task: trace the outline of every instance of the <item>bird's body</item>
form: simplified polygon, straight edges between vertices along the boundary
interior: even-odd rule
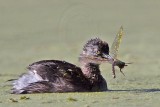
[[[22,92],[18,92],[16,89],[14,92],[15,93],[28,93],[53,92],[70,92],[87,91],[91,90],[90,87],[91,87],[88,80],[83,74],[80,68],[72,64],[68,63],[64,61],[52,60],[45,60],[37,62],[36,62],[30,65],[29,64],[28,71],[29,69],[29,74],[25,74],[20,78],[14,82],[15,86],[15,90],[18,86]],[[28,78],[28,75],[33,78],[33,79]],[[20,84],[24,84],[25,81],[26,84],[26,86]],[[18,82],[20,81],[24,81],[24,82],[20,83]]]
[[[37,93],[41,93],[62,92],[85,92],[106,91],[107,89],[107,84],[105,80],[102,76],[100,71],[99,66],[101,62],[105,62],[108,60],[110,60],[107,56],[109,52],[108,44],[98,38],[96,38],[88,41],[84,46],[83,51],[79,59],[81,66],[82,67],[77,67],[77,66],[70,63],[64,61],[54,60],[44,60],[33,63],[32,64],[28,66],[28,72],[19,77],[18,79],[13,81],[13,84],[12,93],[17,94]]]

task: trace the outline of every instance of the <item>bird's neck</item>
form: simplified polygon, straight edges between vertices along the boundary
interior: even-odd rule
[[[81,69],[83,73],[86,77],[87,78],[93,83],[94,82],[99,81],[99,76],[101,76],[100,69],[99,68],[99,64],[94,63],[91,61],[86,60],[86,58],[82,57],[80,57],[79,60],[81,65]]]

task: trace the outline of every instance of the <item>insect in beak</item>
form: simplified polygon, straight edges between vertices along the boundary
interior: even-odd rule
[[[116,78],[115,71],[115,66],[118,66],[120,68],[120,72],[125,76],[122,70],[125,66],[129,66],[126,64],[133,64],[131,63],[126,63],[122,61],[118,60],[117,55],[118,57],[118,51],[122,38],[124,34],[123,29],[123,27],[121,26],[119,31],[114,40],[112,44],[110,54],[111,56],[114,60],[110,62],[108,62],[112,64],[112,72],[113,78]]]
[[[125,75],[122,70],[125,66],[129,66],[126,64],[133,64],[131,63],[126,63],[119,60],[115,60],[112,65],[112,68],[113,78],[116,78],[115,71],[115,66],[118,66],[120,68],[120,72],[125,76]]]

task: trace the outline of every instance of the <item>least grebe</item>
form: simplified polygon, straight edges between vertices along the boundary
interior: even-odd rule
[[[99,68],[99,65],[104,62],[113,62],[113,60],[111,56],[110,58],[109,52],[109,48],[108,43],[98,38],[95,38],[88,40],[86,44],[84,46],[82,52],[79,57],[80,67],[77,66],[72,64],[65,61],[53,60],[44,60],[36,62],[33,63],[28,66],[28,72],[22,75],[16,80],[13,81],[13,84],[12,93],[17,94],[38,93],[42,93],[63,92],[89,92],[106,91],[108,90],[107,85],[107,83],[103,77],[102,78],[101,72]]]

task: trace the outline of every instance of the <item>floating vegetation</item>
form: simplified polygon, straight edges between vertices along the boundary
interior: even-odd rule
[[[12,98],[8,99],[12,102],[17,102],[19,101]]]
[[[21,96],[20,99],[21,100],[29,100],[30,98],[25,96]]]
[[[98,101],[94,101],[91,103],[98,103]]]
[[[119,97],[114,97],[111,99],[119,99]]]
[[[66,99],[69,101],[75,101],[73,102],[78,101],[77,99],[70,97]]]
[[[21,100],[29,100],[31,98],[24,96],[22,96],[18,99]],[[18,102],[18,100],[13,98],[8,99],[12,102]]]
[[[84,107],[91,107],[88,105],[84,105]]]

